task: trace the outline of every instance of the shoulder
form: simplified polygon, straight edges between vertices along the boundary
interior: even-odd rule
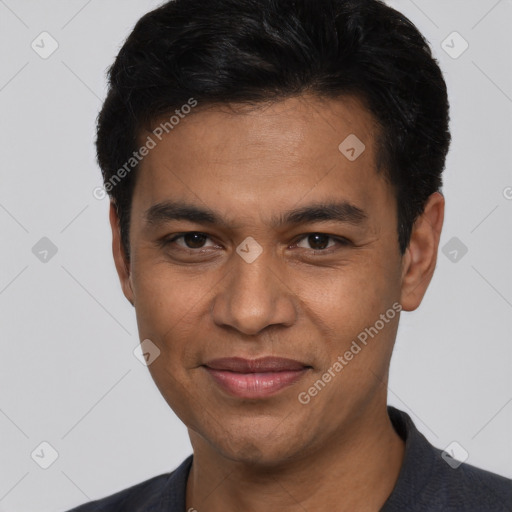
[[[159,475],[102,499],[86,503],[67,512],[134,512],[164,512],[181,511],[185,508],[186,484],[193,459],[193,455],[189,455],[178,468],[171,472]]]
[[[443,458],[443,452],[437,448],[432,449],[436,455],[436,460],[431,479],[436,484],[428,487],[437,489],[436,496],[427,496],[433,503],[441,499],[448,510],[457,510],[478,511],[485,510],[491,512],[510,512],[512,508],[512,480],[469,464],[464,463],[452,468]]]
[[[148,506],[158,504],[161,499],[162,493],[167,486],[170,477],[173,473],[167,473],[152,478],[104,498],[86,503],[70,510],[67,512],[96,512],[100,510],[103,512],[127,512],[133,510],[145,510]]]
[[[404,459],[398,480],[392,493],[382,509],[382,512],[394,512],[408,510],[419,512],[512,512],[512,480],[466,463],[459,463],[446,452],[434,446],[418,431],[409,415],[404,412],[389,406],[388,413],[395,429],[405,442],[405,450]]]

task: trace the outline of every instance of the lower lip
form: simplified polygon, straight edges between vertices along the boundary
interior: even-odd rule
[[[216,383],[225,391],[234,396],[242,398],[262,398],[270,396],[295,383],[302,378],[308,369],[306,368],[299,370],[275,372],[257,373],[239,373],[221,370],[217,370],[206,367],[205,368]]]

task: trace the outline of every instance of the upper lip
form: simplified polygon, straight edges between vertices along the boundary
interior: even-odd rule
[[[209,361],[204,365],[211,369],[229,371],[240,373],[257,373],[287,371],[295,371],[310,367],[296,360],[278,357],[264,357],[256,359],[248,359],[237,357],[221,358]]]

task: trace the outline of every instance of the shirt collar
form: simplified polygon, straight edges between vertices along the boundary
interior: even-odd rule
[[[428,481],[432,473],[435,458],[432,453],[433,448],[424,436],[418,431],[409,415],[389,405],[387,410],[394,429],[405,442],[405,451],[402,466],[394,488],[380,512],[391,512],[397,510],[402,510],[404,506],[411,511],[414,507],[413,497],[419,494]],[[147,512],[155,512],[163,510],[171,512],[185,512],[187,481],[194,455],[190,455],[169,477],[165,486],[166,491],[162,497],[158,508],[148,507]]]
[[[388,414],[395,430],[405,443],[405,451],[402,466],[396,483],[391,494],[379,512],[393,512],[397,510],[414,510],[416,504],[413,498],[420,495],[422,490],[430,479],[435,465],[435,457],[434,448],[423,435],[419,432],[408,414],[393,407],[387,406]]]

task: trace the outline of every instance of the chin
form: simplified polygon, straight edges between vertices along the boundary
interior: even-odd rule
[[[290,458],[294,450],[289,446],[277,446],[273,441],[269,442],[268,438],[260,440],[248,439],[237,439],[236,441],[228,446],[219,446],[219,450],[225,458],[243,465],[268,469],[269,468],[277,468]]]
[[[304,440],[297,435],[298,430],[287,424],[285,432],[281,417],[278,421],[269,421],[267,417],[264,421],[254,421],[254,418],[248,418],[248,424],[224,425],[223,432],[210,432],[208,436],[203,436],[214,449],[224,457],[234,462],[265,468],[276,467],[293,458],[301,452],[304,446]]]

